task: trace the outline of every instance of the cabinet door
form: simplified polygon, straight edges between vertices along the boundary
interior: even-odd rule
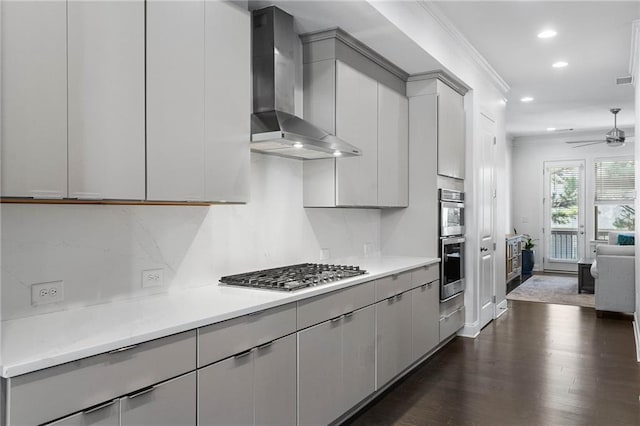
[[[69,194],[69,198],[110,199],[126,199],[143,200],[145,196],[145,143],[144,42],[145,34],[144,0],[133,0],[124,2],[83,0],[68,2],[68,68]]]
[[[315,425],[328,424],[339,416],[343,405],[342,396],[341,333],[342,335],[341,320],[323,322],[322,323],[298,333],[298,425]]]
[[[342,336],[343,384],[344,391],[342,412],[345,412],[375,391],[375,307],[373,305],[346,315],[342,322],[343,331]]]
[[[438,174],[456,178],[464,179],[465,175],[465,125],[464,104],[463,97],[448,86],[438,81]]]
[[[46,424],[49,426],[120,426],[120,400],[117,399],[65,418],[52,423]]]
[[[176,1],[148,0],[147,5],[147,195],[148,200],[187,201],[203,201],[205,176],[204,123],[204,69],[204,36],[204,1]]]
[[[439,306],[439,281],[434,281],[417,288],[411,291],[412,313],[412,348],[413,352],[412,361],[416,361],[437,346],[439,342],[439,319],[440,315]]]
[[[246,202],[249,196],[250,136],[250,100],[251,75],[250,65],[251,49],[250,44],[251,22],[249,10],[228,2],[208,1],[205,4],[205,145],[204,153],[205,163],[205,200],[213,201]]]
[[[409,192],[408,183],[409,170],[408,163],[408,98],[388,88],[382,84],[378,84],[378,205],[386,207],[407,207],[409,202],[408,197]]]
[[[296,334],[273,341],[271,344],[261,346],[256,349],[254,361],[254,409],[256,425],[266,425],[283,426],[296,424]]]
[[[376,304],[377,344],[377,388],[381,388],[410,364],[412,359],[411,338],[411,296],[406,292],[382,301]]]
[[[67,197],[67,40],[66,1],[53,0],[45,2],[25,1],[2,1],[1,26],[1,83],[2,87],[1,124],[2,155],[1,174],[1,195],[5,197],[62,198]]]
[[[378,137],[377,133],[378,99],[377,82],[361,73],[338,61],[336,65],[336,135],[359,148],[363,152],[361,156],[336,159],[336,178],[337,196],[336,204],[342,206],[377,206],[378,166]]]
[[[253,350],[224,360],[198,371],[198,425],[250,425],[254,424],[253,403]]]
[[[196,373],[192,372],[142,391],[134,393],[127,397],[122,398],[121,421],[122,426],[160,425],[173,426],[196,426]]]

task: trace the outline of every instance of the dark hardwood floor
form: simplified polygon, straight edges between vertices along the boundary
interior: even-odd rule
[[[458,337],[403,380],[348,421],[352,425],[630,425],[640,425],[640,365],[636,361],[635,346],[631,321],[622,319],[597,318],[593,309],[562,305],[511,301],[507,313],[487,326],[476,339]]]

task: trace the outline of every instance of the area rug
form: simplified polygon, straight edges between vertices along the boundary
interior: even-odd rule
[[[578,294],[578,278],[575,276],[534,275],[506,296],[508,300],[530,301],[535,302],[570,305],[586,307],[595,307],[595,298],[593,294]]]

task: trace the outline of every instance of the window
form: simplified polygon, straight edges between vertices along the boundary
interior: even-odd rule
[[[595,238],[599,240],[608,240],[608,231],[633,231],[635,227],[635,209],[634,205],[635,183],[635,165],[633,160],[627,159],[602,159],[595,161],[595,197],[594,208]]]

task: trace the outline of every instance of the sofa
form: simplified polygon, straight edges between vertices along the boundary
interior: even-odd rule
[[[609,244],[598,245],[596,249],[596,258],[591,267],[591,273],[595,280],[595,311],[604,311],[630,313],[635,312],[635,245],[617,245],[619,232],[609,232]]]

